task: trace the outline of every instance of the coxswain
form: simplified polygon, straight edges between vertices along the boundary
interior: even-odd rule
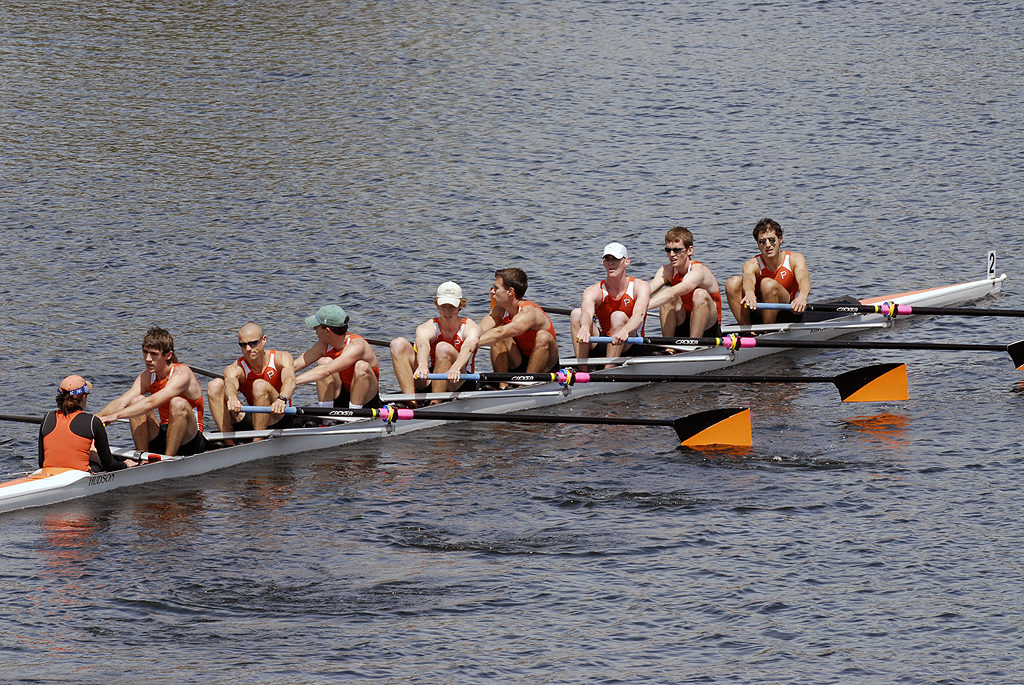
[[[317,313],[305,319],[306,325],[315,329],[318,341],[295,359],[294,366],[296,371],[311,367],[295,379],[298,385],[316,383],[318,398],[321,406],[357,408],[377,408],[383,406],[379,394],[379,369],[377,356],[364,338],[349,331],[349,318],[344,309],[336,305],[327,305],[320,308]]]
[[[224,369],[223,379],[215,378],[208,382],[206,390],[211,413],[220,431],[266,430],[270,425],[279,428],[288,428],[294,424],[295,415],[285,413],[296,388],[294,361],[290,352],[278,349],[266,349],[267,337],[258,323],[248,322],[238,330],[237,339],[242,355]],[[240,394],[248,406],[269,406],[272,412],[251,414],[241,412]],[[228,445],[234,444],[234,440],[224,440]]]
[[[481,333],[480,346],[490,346],[490,354],[493,370],[498,373],[545,373],[558,368],[559,356],[555,330],[551,319],[540,306],[524,298],[528,285],[528,275],[521,269],[513,267],[496,270],[491,290],[492,306],[490,312],[479,321]]]
[[[627,268],[631,262],[627,248],[619,242],[612,242],[605,246],[602,255],[602,262],[606,272],[605,279],[586,288],[583,293],[581,306],[571,312],[571,328],[576,357],[581,360],[586,360],[598,345],[590,342],[591,335],[611,336],[612,342],[594,351],[597,356],[619,357],[629,346],[626,342],[627,337],[644,334],[644,327],[650,299],[650,284],[645,280],[626,275]]]
[[[741,275],[730,277],[725,284],[729,306],[737,322],[745,326],[754,323],[768,323],[801,321],[811,287],[810,279],[804,256],[797,252],[782,250],[783,229],[779,223],[769,218],[762,218],[751,232],[761,252],[744,263]],[[757,302],[792,304],[791,312],[775,310],[756,310]]]
[[[142,342],[142,350],[145,368],[137,377],[128,391],[108,404],[100,413],[99,418],[106,424],[121,418],[129,418],[136,449],[170,456],[198,454],[208,448],[203,432],[204,403],[202,389],[192,370],[177,359],[171,334],[163,328],[153,327],[146,332]]]
[[[44,417],[40,426],[38,441],[38,463],[40,468],[70,468],[94,473],[121,470],[136,463],[128,463],[111,453],[106,431],[102,422],[98,417],[85,411],[88,397],[93,385],[78,375],[69,375],[61,381],[56,398],[57,410],[48,412]]]
[[[677,226],[666,232],[664,249],[669,262],[659,268],[649,283],[652,294],[649,307],[659,311],[662,335],[666,337],[721,337],[722,298],[718,283],[709,267],[693,258],[694,244],[692,232],[685,227]]]
[[[480,327],[471,319],[461,315],[461,310],[467,305],[461,287],[453,281],[446,281],[438,286],[433,302],[439,315],[420,324],[416,329],[413,343],[403,337],[395,337],[390,344],[393,367],[402,392],[408,394],[426,390],[429,386],[434,392],[456,391],[465,383],[460,380],[461,373],[474,371],[476,353],[480,337]],[[426,374],[431,373],[447,373],[447,380],[427,381]]]

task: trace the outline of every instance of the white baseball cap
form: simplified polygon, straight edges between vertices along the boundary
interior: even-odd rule
[[[449,304],[457,307],[461,305],[463,295],[461,287],[456,283],[452,281],[446,281],[438,286],[435,299],[438,305],[445,304]]]
[[[603,256],[612,256],[618,259],[628,258],[628,251],[625,246],[618,242],[613,242],[608,244],[604,247]]]

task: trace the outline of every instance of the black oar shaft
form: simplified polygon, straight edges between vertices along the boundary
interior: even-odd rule
[[[577,416],[520,413],[498,414],[477,414],[470,412],[434,411],[429,409],[415,410],[415,417],[419,419],[428,419],[470,421],[491,421],[543,423],[568,423],[602,425],[607,424],[626,425],[673,426],[673,420],[620,417]]]
[[[42,417],[36,416],[5,414],[0,414],[0,420],[13,421],[18,422],[40,424],[42,423]]]

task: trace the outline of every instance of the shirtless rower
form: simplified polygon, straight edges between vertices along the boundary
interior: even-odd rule
[[[102,422],[107,423],[128,417],[136,449],[170,456],[179,455],[191,455],[207,450],[207,444],[203,432],[203,417],[204,407],[202,389],[192,370],[176,358],[172,335],[164,328],[154,327],[147,331],[142,342],[142,351],[146,369],[138,375],[130,389],[107,405],[98,415]]]
[[[496,270],[491,292],[494,303],[490,311],[480,322],[480,347],[489,345],[493,371],[500,373],[546,373],[558,367],[559,355],[555,330],[550,318],[541,307],[528,300],[523,299],[528,286],[528,276],[523,270],[514,267]]]
[[[471,318],[461,316],[461,310],[467,305],[461,287],[453,281],[446,281],[437,288],[434,302],[439,315],[419,325],[416,330],[413,343],[403,337],[395,337],[390,344],[393,367],[402,392],[407,394],[425,390],[429,387],[435,392],[455,391],[465,382],[459,380],[462,371],[473,372],[476,352],[480,336],[480,328]],[[425,375],[432,373],[447,373],[447,380],[428,381]],[[433,405],[441,400],[434,400]]]
[[[318,341],[294,360],[295,372],[313,366],[295,379],[298,385],[316,383],[318,398],[321,406],[357,408],[377,408],[383,406],[379,396],[379,370],[378,359],[368,342],[361,336],[348,332],[349,317],[341,307],[336,305],[327,305],[320,308],[317,313],[305,319],[306,325],[315,329]]]
[[[762,218],[751,232],[760,249],[760,254],[746,261],[743,266],[742,275],[732,276],[725,284],[730,308],[738,324],[789,322],[802,320],[811,286],[805,259],[802,254],[782,249],[783,228],[771,218]],[[793,303],[791,312],[772,310],[756,310],[757,302],[780,303]]]
[[[650,286],[647,281],[626,275],[626,271],[631,261],[626,246],[614,241],[605,246],[603,253],[603,265],[606,271],[605,279],[586,288],[583,293],[581,306],[571,312],[571,327],[576,358],[586,360],[597,344],[589,342],[592,335],[610,336],[613,340],[596,353],[612,358],[620,355],[630,346],[624,342],[631,335],[642,335],[650,299]]]
[[[702,263],[691,258],[694,252],[692,231],[678,225],[665,234],[665,251],[670,263],[661,266],[649,283],[652,295],[649,307],[659,309],[662,335],[666,337],[720,337],[722,304],[719,285],[710,269]]]
[[[264,430],[270,425],[280,428],[290,427],[294,422],[294,416],[284,414],[285,408],[289,406],[296,387],[293,356],[286,350],[266,349],[267,338],[259,324],[248,322],[238,330],[237,338],[242,356],[224,368],[224,379],[212,379],[207,385],[207,395],[211,413],[220,431]],[[241,413],[240,392],[247,404],[253,406],[270,406],[271,414],[259,413],[253,415]],[[234,440],[226,440],[227,445],[234,444]]]

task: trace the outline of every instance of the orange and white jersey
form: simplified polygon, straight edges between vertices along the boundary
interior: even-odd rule
[[[173,363],[170,372],[163,380],[157,380],[155,373],[151,375],[149,387],[149,395],[155,394],[164,388],[173,375],[177,370],[186,365],[179,363]],[[201,390],[197,399],[193,400],[182,395],[194,410],[197,419],[198,431],[203,432],[203,424],[204,404]],[[169,401],[157,407],[160,418],[160,423],[165,426],[169,421]]]
[[[435,360],[435,351],[436,345],[440,342],[445,342],[453,346],[457,352],[460,352],[465,341],[465,329],[469,317],[462,317],[460,326],[450,338],[443,335],[440,326],[440,320],[436,316],[433,320],[435,335],[430,347],[429,367],[433,368]],[[469,361],[468,368],[468,372],[474,372],[475,366],[475,352]]]
[[[365,340],[363,337],[352,333],[346,333],[346,345],[339,349],[328,347],[325,356],[334,359],[339,357],[347,346],[352,340]],[[339,374],[342,384],[346,391],[350,391],[354,375],[355,364],[340,370]],[[378,363],[374,354],[374,360],[372,368],[378,380],[380,376]]]
[[[529,330],[513,338],[516,344],[523,356],[528,357],[532,354],[536,343],[537,330]],[[524,307],[533,307],[539,310],[545,317],[548,323],[547,330],[554,339],[555,335],[555,330],[550,318],[542,308],[531,301],[527,300],[519,300],[520,310]],[[501,325],[506,325],[512,321],[513,317],[506,312],[501,322]]]
[[[799,286],[790,261],[790,251],[783,251],[783,259],[779,267],[774,270],[769,269],[765,264],[761,253],[756,256],[761,268],[757,277],[756,287],[758,292],[760,292],[760,282],[765,278],[771,278],[779,283],[788,291],[791,299],[795,297],[799,291]]]
[[[255,404],[252,390],[254,382],[261,379],[267,381],[277,392],[281,392],[282,382],[280,368],[276,363],[277,350],[266,350],[269,357],[266,367],[259,373],[249,366],[244,357],[240,357],[236,362],[242,370],[245,375],[239,387],[240,391],[250,405]]]
[[[676,285],[680,283],[693,265],[699,265],[703,263],[691,259],[688,263],[687,269],[684,273],[680,273],[673,267],[672,272],[673,274],[670,280],[670,285]],[[721,323],[722,317],[722,302],[720,289],[709,293],[717,308],[718,322]],[[689,312],[693,312],[693,293],[692,291],[681,296],[685,311]]]
[[[600,325],[601,335],[610,335],[612,330],[611,321],[612,313],[618,311],[625,313],[627,317],[632,317],[636,300],[635,290],[636,284],[636,277],[628,277],[628,284],[622,295],[617,300],[611,297],[604,280],[600,281],[601,301],[594,311]],[[645,323],[640,326],[638,333],[642,336],[644,332]]]

